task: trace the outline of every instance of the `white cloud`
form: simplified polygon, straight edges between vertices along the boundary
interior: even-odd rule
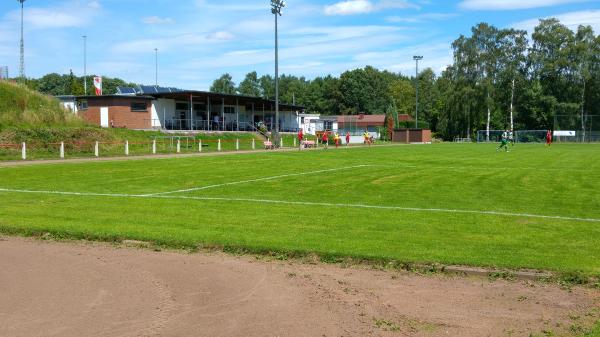
[[[345,0],[325,7],[324,11],[326,15],[349,15],[364,14],[389,9],[400,9],[413,8],[417,9],[420,7],[405,0],[382,0],[376,3],[374,3],[368,0]]]
[[[94,9],[100,9],[101,7],[101,5],[99,1],[92,1],[88,2],[87,6]]]
[[[159,48],[162,51],[168,52],[173,50],[192,49],[204,46],[211,44],[224,42],[233,39],[234,35],[225,31],[219,31],[205,34],[184,34],[151,39],[141,39],[123,42],[115,45],[110,49],[117,54],[143,54],[155,48]]]
[[[388,51],[371,51],[355,55],[353,59],[358,66],[370,65],[396,72],[401,72],[406,75],[412,76],[415,71],[415,62],[412,55],[427,55],[419,64],[420,69],[431,68],[437,73],[441,73],[452,61],[453,56],[450,47],[450,42],[440,41],[435,43],[420,45],[412,45],[399,49]]]
[[[458,16],[458,13],[427,13],[423,14],[408,16],[392,16],[386,17],[386,22],[397,23],[403,22],[408,23],[426,22],[437,20],[443,20],[451,18]]]
[[[79,16],[75,13],[69,13],[62,11],[49,9],[33,8],[25,11],[24,21],[26,26],[31,29],[63,28],[83,26],[86,21],[86,17]]]
[[[154,25],[165,24],[173,24],[174,20],[170,17],[162,18],[158,16],[149,16],[151,17],[146,17],[142,19],[142,22],[146,24]]]
[[[349,15],[369,13],[374,11],[375,7],[370,1],[364,0],[347,0],[349,1],[344,1],[331,5],[325,7],[325,15]]]
[[[219,32],[214,32],[209,34],[206,36],[208,40],[215,40],[222,41],[226,41],[234,39],[235,36],[231,33],[226,31],[217,31]]]
[[[590,25],[594,30],[597,35],[600,31],[600,10],[589,10],[585,11],[568,12],[552,16],[550,16],[558,19],[562,24],[575,31],[579,25]],[[515,23],[509,26],[514,28],[526,30],[532,33],[534,29],[539,23],[539,19],[536,18]]]
[[[99,1],[92,1],[84,4],[72,4],[66,3],[60,6],[54,7],[25,7],[24,12],[24,24],[26,30],[38,30],[64,28],[82,27],[88,24],[93,17],[96,16],[101,9]],[[16,23],[20,22],[20,10],[16,10],[9,13],[6,17],[8,20]]]
[[[589,0],[463,0],[459,5],[460,8],[471,10],[508,10],[525,9],[554,6],[559,5],[584,2]]]
[[[206,0],[196,0],[195,3],[199,8],[213,9],[221,11],[256,11],[260,10],[269,11],[269,4],[265,1],[257,2],[247,1],[251,3],[246,2],[234,4],[220,3],[216,4],[214,3],[210,3]]]

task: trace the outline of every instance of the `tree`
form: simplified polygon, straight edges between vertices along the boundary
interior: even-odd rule
[[[389,86],[393,77],[390,73],[382,72],[372,66],[368,66],[363,69],[357,69],[343,73],[340,78],[340,87],[342,95],[342,102],[341,112],[344,114],[356,114],[360,113],[373,114],[384,114],[386,107],[390,104],[392,99],[389,94]]]
[[[259,81],[262,94],[262,97],[266,99],[275,99],[275,83],[273,78],[269,75],[264,75],[260,77]]]
[[[219,93],[224,94],[229,94],[231,95],[236,94],[236,89],[235,84],[232,79],[232,77],[230,74],[226,73],[227,74],[224,74],[218,79],[214,81],[210,89],[211,92]]]
[[[66,84],[65,92],[67,95],[71,95],[80,96],[85,94],[84,85],[80,82],[80,78],[75,77],[71,69],[69,76],[68,77],[68,81]]]
[[[46,94],[55,96],[60,95],[66,95],[65,88],[67,83],[67,79],[64,75],[62,76],[56,73],[52,73],[44,76],[39,80],[38,89],[41,92]]]
[[[409,79],[405,78],[398,78],[393,81],[390,85],[389,90],[389,94],[395,107],[400,114],[408,114],[414,117],[415,107],[415,88]]]
[[[245,78],[239,85],[237,90],[239,94],[247,96],[257,97],[261,97],[261,88],[256,71],[254,71],[247,74]]]

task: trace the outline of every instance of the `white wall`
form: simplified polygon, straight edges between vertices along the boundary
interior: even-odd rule
[[[169,121],[170,120],[175,119],[175,100],[169,99],[158,99],[152,101],[151,115],[152,123],[152,127],[160,128],[165,126],[165,120]]]
[[[61,104],[63,107],[64,108],[69,110],[73,112],[73,113],[77,113],[78,112],[77,105],[75,101],[62,101]]]

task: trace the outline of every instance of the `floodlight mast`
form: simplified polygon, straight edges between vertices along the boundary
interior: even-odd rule
[[[419,69],[418,65],[419,61],[423,59],[423,56],[413,56],[413,60],[417,61],[416,62],[416,74],[415,78],[416,98],[416,103],[415,124],[415,128],[418,128],[418,121],[419,101],[419,86],[418,79]]]
[[[21,29],[20,50],[20,77],[23,81],[25,79],[24,58],[24,28],[23,30],[24,22],[24,4],[25,0],[17,0],[21,5]]]
[[[275,127],[272,133],[272,140],[277,147],[280,144],[279,139],[279,96],[278,55],[278,16],[282,16],[281,11],[285,6],[285,2],[282,0],[271,0],[271,12],[275,17],[275,102]]]

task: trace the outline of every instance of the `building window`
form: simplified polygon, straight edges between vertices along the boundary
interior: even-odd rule
[[[176,110],[189,110],[188,105],[187,103],[176,103]]]
[[[235,112],[235,107],[224,107],[224,113],[227,114],[234,114]]]
[[[88,108],[88,104],[87,100],[81,100],[83,101],[78,101],[78,110],[87,110]]]
[[[131,111],[134,112],[147,112],[147,105],[146,103],[132,102],[131,105]]]

